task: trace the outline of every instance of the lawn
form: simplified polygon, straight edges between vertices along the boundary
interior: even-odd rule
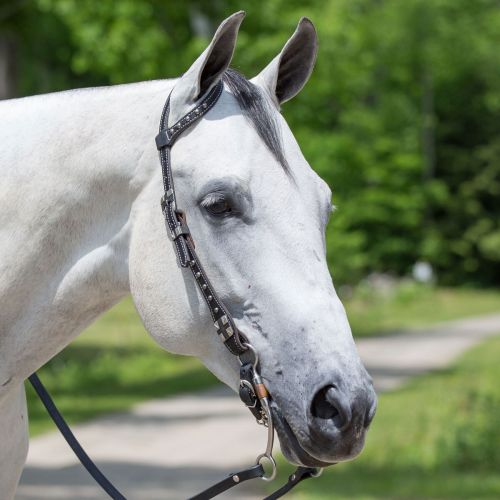
[[[347,311],[353,333],[357,337],[388,333],[403,329],[426,326],[437,322],[496,312],[500,313],[500,290],[488,290],[433,288],[415,284],[410,282],[398,285],[388,293],[376,293],[368,287],[359,286],[349,298],[342,298]]]
[[[418,378],[400,390],[382,395],[379,401],[379,409],[369,432],[366,447],[361,456],[353,462],[340,464],[325,471],[319,479],[309,480],[298,487],[292,498],[309,499],[494,499],[500,498],[500,385],[500,336],[465,354],[456,365],[449,369]]]
[[[153,398],[171,395],[209,387],[219,382],[197,359],[167,353],[156,345],[143,328],[130,298],[126,298],[92,325],[75,341],[39,371],[39,375],[53,396],[60,410],[70,423],[84,421],[99,415],[125,409],[138,402]],[[53,428],[52,422],[28,382],[27,389],[31,436]]]
[[[211,386],[218,382],[196,359],[170,355],[160,349],[143,329],[129,297],[104,315],[67,348],[40,371],[40,376],[54,397],[57,404],[70,423],[80,422],[101,414],[125,409],[138,402],[156,397],[161,397]],[[400,287],[389,296],[375,296],[365,290],[359,291],[345,303],[355,335],[365,335],[431,323],[436,321],[500,310],[500,291],[442,290],[406,286]],[[33,436],[52,428],[52,423],[27,383],[30,412],[30,430]]]

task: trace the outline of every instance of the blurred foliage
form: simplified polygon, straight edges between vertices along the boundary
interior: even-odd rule
[[[459,407],[451,429],[442,439],[442,458],[447,463],[461,470],[479,469],[490,470],[500,470],[500,426],[498,418],[492,418],[493,415],[500,416],[500,391],[490,386],[489,388],[475,388],[466,393]]]
[[[244,6],[248,14],[241,31],[234,65],[252,77],[281,49],[300,17],[307,14],[316,24],[321,42],[317,66],[309,84],[296,99],[283,110],[309,162],[334,189],[334,201],[338,208],[328,229],[328,249],[337,283],[353,283],[373,270],[405,275],[417,259],[431,262],[441,283],[499,284],[500,278],[500,85],[500,6],[497,0],[296,0],[269,0],[265,2],[217,1],[122,0],[118,1],[74,0],[17,0],[0,7],[0,32],[17,39],[19,47],[19,93],[23,95],[73,87],[179,76],[189,66],[223,18]]]

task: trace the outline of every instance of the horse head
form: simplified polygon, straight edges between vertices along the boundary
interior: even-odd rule
[[[332,209],[330,189],[308,164],[280,111],[281,104],[295,96],[303,87],[312,72],[317,52],[317,38],[313,24],[304,17],[279,54],[254,78],[249,80],[229,68],[243,14],[237,12],[222,23],[207,48],[180,79],[175,82],[170,99],[169,126],[190,111],[203,96],[222,81],[223,91],[217,103],[204,117],[180,135],[170,153],[178,204],[186,213],[199,257],[219,294],[240,330],[259,353],[261,375],[271,395],[271,409],[283,452],[290,461],[301,465],[321,466],[352,458],[362,450],[365,433],[375,412],[376,399],[371,380],[358,357],[345,311],[335,291],[326,261],[325,230]],[[239,382],[239,365],[214,334],[212,320],[190,273],[178,267],[175,253],[166,236],[158,203],[162,187],[160,168],[134,206],[129,266],[132,295],[146,328],[158,343],[169,351],[196,356],[220,379],[236,390]]]

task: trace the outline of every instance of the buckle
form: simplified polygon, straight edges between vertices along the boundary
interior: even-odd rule
[[[168,189],[162,196],[160,200],[162,211],[165,211],[166,208],[168,203],[175,203],[175,197],[173,189]],[[176,209],[175,204],[174,206],[174,212]]]
[[[170,131],[171,130],[167,128],[160,131],[158,135],[156,136],[155,140],[157,149],[160,150],[165,147],[171,146],[173,142],[173,135],[171,135]]]
[[[170,232],[170,237],[172,241],[174,241],[180,237],[182,235],[190,235],[190,231],[187,225],[185,224],[179,224],[171,231]]]
[[[258,401],[258,399],[253,386],[248,380],[242,379],[239,385],[239,394],[240,398],[245,405],[249,408],[256,408]]]

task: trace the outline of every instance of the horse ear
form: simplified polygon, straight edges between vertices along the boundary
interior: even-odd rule
[[[244,10],[235,13],[223,21],[218,28],[210,44],[178,81],[173,89],[170,100],[169,126],[173,124],[189,112],[195,102],[216,85],[230,64],[234,51],[239,27],[245,15]]]
[[[260,73],[252,81],[265,88],[269,93],[278,107],[282,103],[294,97],[303,87],[311,75],[317,57],[318,41],[314,24],[304,16],[299,22],[295,32],[287,42],[279,55]]]

